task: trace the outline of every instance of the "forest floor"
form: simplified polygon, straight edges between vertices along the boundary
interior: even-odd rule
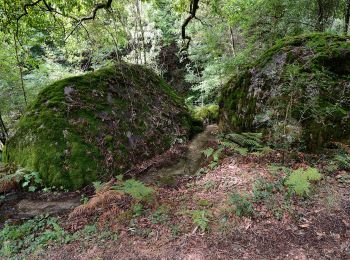
[[[311,194],[303,199],[295,196],[288,197],[282,180],[286,177],[286,169],[296,169],[308,167],[307,155],[299,153],[296,159],[290,159],[280,152],[273,150],[265,154],[248,153],[244,155],[226,153],[218,162],[213,163],[212,159],[199,156],[206,147],[218,148],[215,126],[209,126],[207,130],[192,141],[180,159],[174,160],[167,165],[150,171],[149,175],[139,178],[147,183],[153,183],[152,187],[158,192],[153,202],[135,209],[135,203],[128,199],[114,203],[114,207],[101,208],[91,215],[72,220],[65,214],[60,214],[59,222],[68,234],[80,231],[78,239],[72,239],[65,243],[50,243],[48,247],[36,249],[29,254],[28,259],[350,259],[350,202],[349,171],[340,171],[324,174],[321,181],[313,185]],[[326,166],[319,156],[311,155],[312,159],[321,170]],[[165,172],[176,177],[164,181],[160,174]]]

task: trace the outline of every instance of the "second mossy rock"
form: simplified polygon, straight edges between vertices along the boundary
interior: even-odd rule
[[[266,139],[276,146],[298,147],[314,151],[331,141],[348,141],[350,136],[350,38],[317,33],[289,38],[280,41],[272,48],[266,52],[252,65],[239,75],[233,77],[222,92],[220,104],[220,125],[223,130],[243,132],[252,131],[262,131]]]

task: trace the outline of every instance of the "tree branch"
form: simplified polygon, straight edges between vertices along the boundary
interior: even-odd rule
[[[184,46],[182,48],[180,52],[182,52],[188,50],[191,41],[191,37],[186,34],[186,28],[192,19],[196,18],[196,13],[199,8],[199,0],[191,0],[190,7],[190,12],[189,16],[185,19],[182,25],[181,32],[182,38],[184,42]]]
[[[16,36],[18,39],[19,26],[19,22],[24,16],[28,15],[28,9],[29,7],[33,7],[43,1],[41,0],[37,0],[37,1],[30,3],[24,5],[23,10],[24,8],[24,13],[23,13],[19,16],[17,17],[16,22]]]
[[[100,3],[96,4],[93,10],[92,9],[92,14],[88,16],[80,18],[78,22],[73,29],[68,35],[65,39],[65,41],[71,36],[80,25],[82,25],[83,22],[89,20],[93,20],[96,18],[97,12],[98,10],[103,9],[108,9],[111,7],[113,0],[108,0],[107,3]]]

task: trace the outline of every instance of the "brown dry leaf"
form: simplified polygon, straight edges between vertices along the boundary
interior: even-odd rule
[[[298,226],[305,229],[309,228],[310,224],[304,223],[306,224],[302,224]]]

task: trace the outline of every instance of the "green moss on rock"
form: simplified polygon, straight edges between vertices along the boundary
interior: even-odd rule
[[[230,131],[263,131],[266,138],[276,145],[293,144],[313,150],[317,149],[329,141],[336,140],[348,139],[350,135],[350,38],[326,34],[316,33],[286,38],[278,42],[274,47],[267,51],[253,64],[248,67],[245,72],[233,77],[223,90],[221,94],[220,107],[220,125],[223,130]]]
[[[61,80],[45,88],[31,105],[18,124],[14,135],[10,138],[4,154],[6,162],[15,164],[40,173],[45,185],[77,189],[98,179],[106,179],[113,175],[122,173],[133,165],[165,151],[176,138],[187,138],[191,132],[192,121],[184,105],[182,98],[162,79],[150,70],[141,66],[124,64],[119,64],[112,67],[103,69],[84,75]]]

